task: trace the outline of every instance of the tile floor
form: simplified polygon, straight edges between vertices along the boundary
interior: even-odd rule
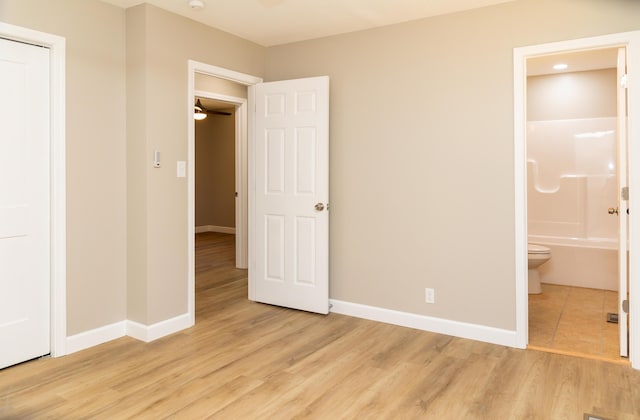
[[[547,284],[542,284],[543,292],[538,295],[529,295],[529,345],[550,350],[595,357],[619,361],[624,359],[619,356],[618,347],[618,325],[606,322],[606,312],[617,312],[617,292],[593,289]]]

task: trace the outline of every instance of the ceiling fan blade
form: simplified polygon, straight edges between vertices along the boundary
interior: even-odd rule
[[[233,114],[231,112],[216,110],[210,110],[206,108],[201,104],[200,99],[201,98],[198,98],[194,107],[202,112],[209,114],[216,115],[220,115],[229,116]]]

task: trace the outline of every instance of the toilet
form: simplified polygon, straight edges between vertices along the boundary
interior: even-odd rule
[[[538,267],[551,259],[551,250],[548,248],[540,245],[532,244],[528,244],[528,294],[538,294],[542,293],[538,269]]]

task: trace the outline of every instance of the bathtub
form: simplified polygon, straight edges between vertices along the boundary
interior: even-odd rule
[[[618,291],[618,249],[617,239],[601,238],[570,238],[534,235],[528,235],[528,242],[545,246],[551,249],[552,258],[546,263],[539,267],[540,278],[542,283],[555,284]]]

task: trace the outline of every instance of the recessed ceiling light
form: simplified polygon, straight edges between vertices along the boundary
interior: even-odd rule
[[[568,68],[568,65],[563,63],[560,63],[553,66],[553,69],[558,70],[563,70]]]

